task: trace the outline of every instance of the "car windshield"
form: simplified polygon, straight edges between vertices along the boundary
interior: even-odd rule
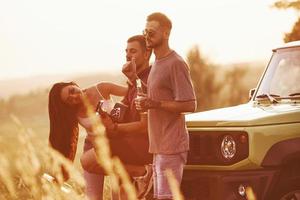
[[[270,62],[267,70],[258,88],[256,95],[256,99],[266,96],[272,96],[276,98],[291,98],[296,96],[294,95],[300,93],[300,48],[291,48],[287,49],[280,49],[275,52],[274,53]]]

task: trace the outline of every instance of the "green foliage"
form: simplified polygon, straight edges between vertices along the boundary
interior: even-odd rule
[[[273,6],[279,9],[287,9],[292,8],[298,10],[300,10],[300,1],[298,0],[292,0],[294,1],[286,0],[278,0],[280,1],[276,1]]]
[[[246,74],[249,69],[245,66],[232,66],[232,68],[225,72],[225,78],[222,83],[219,83],[222,85],[222,89],[219,94],[220,97],[221,95],[222,102],[220,102],[222,106],[228,106],[235,105],[247,102],[248,98],[248,92],[250,88],[249,87],[244,81],[247,77],[246,78]]]
[[[0,116],[1,116],[13,113],[18,115],[19,116],[24,116],[29,117],[27,116],[31,114],[29,113],[37,114],[41,114],[45,113],[46,110],[47,112],[47,101],[48,91],[46,90],[37,90],[29,93],[25,95],[15,95],[6,101],[2,100],[0,104],[1,108],[3,105],[4,107],[5,108],[0,110]]]
[[[205,58],[201,57],[200,49],[196,46],[191,49],[188,54],[187,59],[188,64],[190,68],[191,75],[195,90],[197,99],[197,110],[200,111],[227,106],[231,106],[247,102],[248,100],[248,91],[252,88],[256,86],[257,82],[263,68],[252,67],[248,64],[237,65],[228,67],[217,66],[213,64],[208,63]]]
[[[25,95],[17,95],[13,96],[7,100],[0,100],[0,118],[1,122],[0,127],[0,134],[3,135],[3,134],[8,135],[13,135],[16,131],[16,127],[12,121],[10,116],[13,115],[17,116],[23,124],[27,127],[29,127],[35,131],[33,132],[41,133],[48,134],[48,116],[47,112],[48,94],[48,90],[44,89],[45,90],[37,90],[29,93]]]
[[[214,103],[213,98],[214,98],[214,94],[218,93],[218,92],[220,88],[216,83],[215,76],[215,66],[207,63],[204,59],[201,58],[199,48],[195,45],[189,52],[187,56],[188,64],[190,68],[191,75],[195,90],[198,105],[197,108],[199,110],[206,110],[214,107]]]
[[[292,1],[288,0],[278,0],[280,1],[276,1],[273,6],[279,9],[290,9],[290,8],[294,9],[298,11],[300,10],[300,0],[296,0]],[[298,18],[298,19],[295,23],[291,31],[291,32],[285,34],[284,38],[284,42],[288,42],[300,40],[300,18]]]
[[[299,18],[296,23],[295,23],[291,32],[290,33],[286,33],[284,38],[284,42],[288,42],[300,40],[300,18]]]

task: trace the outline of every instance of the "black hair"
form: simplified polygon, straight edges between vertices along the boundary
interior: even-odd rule
[[[74,85],[79,86],[73,82],[60,82],[53,85],[49,93],[48,110],[49,113],[50,129],[49,139],[50,145],[61,153],[67,158],[73,161],[74,160],[77,148],[79,128],[78,127],[78,122],[76,114],[77,114],[77,108],[69,106],[62,101],[61,96],[61,92],[63,88],[69,85]]]

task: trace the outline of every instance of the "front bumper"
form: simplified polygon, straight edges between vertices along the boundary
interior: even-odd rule
[[[246,187],[250,186],[254,192],[257,199],[265,199],[272,182],[278,171],[274,169],[269,169],[245,171],[214,171],[194,170],[186,169],[184,172],[182,181],[181,188],[184,194],[186,200],[229,200],[233,199],[238,200],[248,199],[244,196],[241,196],[238,191],[239,186],[242,185]]]

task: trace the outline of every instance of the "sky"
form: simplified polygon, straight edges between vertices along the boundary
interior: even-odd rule
[[[28,77],[41,74],[66,74],[104,72],[119,73],[125,61],[126,39],[132,35],[141,34],[144,28],[147,15],[157,11],[165,13],[173,22],[173,27],[170,39],[170,47],[175,50],[185,58],[188,52],[196,44],[207,59],[217,64],[227,64],[241,62],[266,61],[271,55],[271,49],[282,44],[284,33],[290,31],[298,16],[294,10],[279,10],[271,7],[274,0],[174,0],[25,0],[0,0],[0,80],[10,79],[20,77]]]

